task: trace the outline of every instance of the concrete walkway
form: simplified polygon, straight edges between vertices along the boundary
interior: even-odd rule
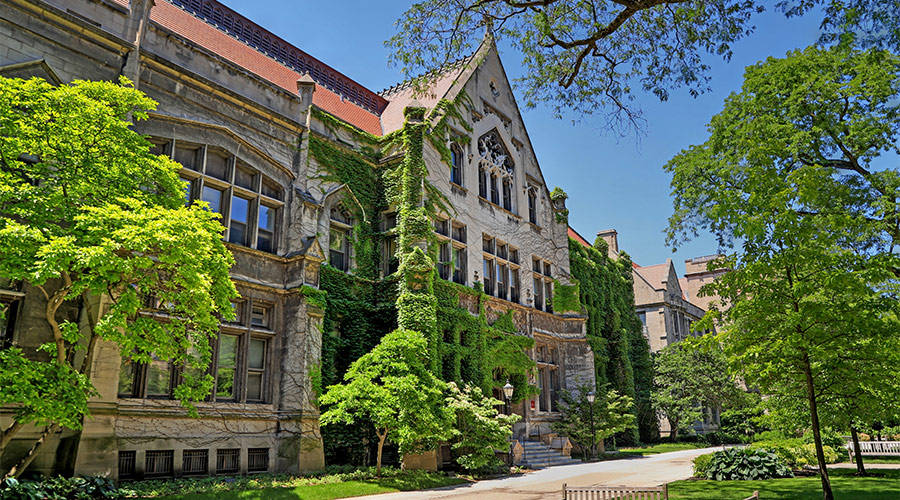
[[[484,500],[498,500],[503,499],[528,500],[561,499],[562,484],[583,486],[595,485],[655,486],[671,481],[689,478],[692,473],[692,459],[698,455],[718,451],[722,447],[678,451],[643,457],[626,458],[601,462],[551,467],[519,476],[493,480],[488,480],[424,491],[392,493],[363,497],[367,500],[473,499]]]
[[[892,469],[900,469],[900,463],[891,463],[887,464],[871,463],[866,462],[864,458],[864,466],[866,470],[885,469],[891,470]],[[828,467],[829,469],[840,468],[856,469],[857,467],[855,463],[838,463],[834,464],[829,464]]]

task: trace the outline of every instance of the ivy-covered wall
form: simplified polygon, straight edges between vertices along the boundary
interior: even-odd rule
[[[326,184],[347,186],[343,206],[353,214],[354,269],[348,274],[324,264],[319,285],[325,293],[322,363],[320,369],[321,387],[340,382],[351,363],[374,347],[385,334],[398,327],[418,330],[428,338],[430,364],[435,373],[447,381],[478,386],[487,393],[509,381],[515,386],[513,399],[517,401],[536,393],[536,388],[528,384],[527,374],[535,365],[525,352],[535,344],[532,338],[516,335],[511,314],[504,315],[489,324],[483,305],[487,297],[479,287],[470,288],[436,278],[434,262],[437,251],[431,218],[437,210],[448,210],[445,198],[427,182],[422,150],[426,140],[433,145],[446,141],[433,136],[448,134],[444,120],[459,116],[454,103],[442,101],[437,109],[445,115],[429,129],[422,108],[407,108],[407,123],[399,132],[380,138],[356,129],[319,110],[313,113],[330,131],[349,133],[360,146],[353,150],[316,135],[309,137],[309,155],[319,167],[319,178]],[[370,462],[376,439],[366,425],[330,426],[322,430],[327,463],[362,463]],[[379,278],[382,257],[380,249],[386,236],[379,228],[380,216],[391,205],[399,212],[397,225],[399,270],[386,278]],[[385,153],[402,152],[401,161],[379,162]],[[475,304],[475,311],[470,311],[466,304]]]
[[[598,237],[591,249],[573,239],[569,238],[570,262],[570,271],[579,284],[580,300],[588,315],[587,326],[587,336],[595,357],[596,384],[598,388],[607,384],[621,393],[634,398],[638,430],[618,436],[618,444],[650,441],[658,437],[657,420],[650,403],[650,392],[652,381],[652,368],[649,346],[642,333],[641,324],[635,313],[632,266],[630,258],[623,251],[616,260],[609,257],[606,241]]]

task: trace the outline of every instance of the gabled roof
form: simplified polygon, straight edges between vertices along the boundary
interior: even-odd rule
[[[379,113],[388,104],[384,98],[303,52],[219,3],[213,0],[157,0],[150,13],[151,21],[176,34],[282,88],[293,94],[297,93],[297,81],[302,74],[294,67],[306,66],[316,83],[313,104],[363,130],[378,135],[382,133]],[[291,64],[278,60],[263,52],[262,47],[277,53],[280,58],[296,60],[298,64]],[[240,38],[225,31],[229,26],[234,30],[240,25]],[[257,48],[247,45],[245,35],[249,35],[251,41],[258,40]],[[213,15],[222,16],[221,24],[213,24]],[[203,18],[197,16],[209,13]]]
[[[663,290],[667,287],[662,283],[668,280],[669,270],[672,265],[671,260],[667,259],[666,263],[648,266],[638,266],[634,268],[634,271],[640,275],[650,286],[657,290]]]

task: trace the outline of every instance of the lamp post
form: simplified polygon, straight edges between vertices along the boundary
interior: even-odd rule
[[[591,448],[590,459],[594,459],[595,441],[594,421],[593,412],[593,404],[595,400],[595,395],[593,391],[587,392],[586,398],[589,404],[590,417],[591,427]]]
[[[510,401],[513,395],[514,391],[514,387],[507,378],[506,384],[502,388],[503,394],[505,398],[506,402],[506,414],[509,415],[511,414]],[[513,464],[513,443],[510,443],[510,448],[508,454],[508,463],[511,468]]]

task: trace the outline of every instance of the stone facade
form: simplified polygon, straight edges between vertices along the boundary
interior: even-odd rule
[[[435,221],[442,277],[470,286],[482,282],[489,293],[488,316],[513,310],[518,334],[532,336],[537,343],[531,354],[538,364],[532,380],[542,392],[515,409],[525,417],[515,430],[520,437],[548,434],[547,423],[558,416],[557,391],[593,381],[593,355],[585,339],[584,317],[572,312],[553,312],[554,288],[569,285],[566,225],[557,215],[565,202],[552,202],[493,41],[489,37],[474,56],[443,71],[427,95],[414,97],[403,84],[379,96],[217,2],[209,0],[11,0],[0,6],[0,75],[37,76],[62,84],[76,79],[113,80],[125,75],[160,105],[136,130],[150,137],[158,152],[181,162],[190,200],[204,200],[223,215],[224,237],[235,258],[232,277],[240,293],[237,321],[222,325],[211,370],[218,383],[208,401],[198,404],[200,418],[190,418],[171,395],[179,375],[164,362],[137,367],[121,360],[116,345],[102,345],[96,351],[93,381],[99,392],[82,432],[55,434],[32,466],[35,471],[109,475],[116,478],[269,472],[297,472],[321,468],[324,462],[311,376],[320,359],[322,311],[308,304],[300,290],[304,286],[318,287],[319,267],[325,260],[353,272],[354,254],[340,235],[349,228],[339,213],[344,187],[319,180],[319,166],[307,151],[311,133],[351,150],[360,146],[353,137],[313,117],[313,106],[366,132],[381,136],[402,126],[402,109],[419,101],[429,108],[464,91],[469,98],[463,114],[471,129],[469,142],[453,142],[454,168],[450,168],[430,144],[425,150],[430,182],[445,194],[455,209]],[[50,336],[41,322],[43,299],[31,290],[7,286],[0,290],[0,300],[16,304],[4,327],[13,342],[25,347],[38,345]],[[0,470],[9,466],[38,431],[24,430],[0,458]],[[7,426],[13,413],[0,408],[0,425]]]

